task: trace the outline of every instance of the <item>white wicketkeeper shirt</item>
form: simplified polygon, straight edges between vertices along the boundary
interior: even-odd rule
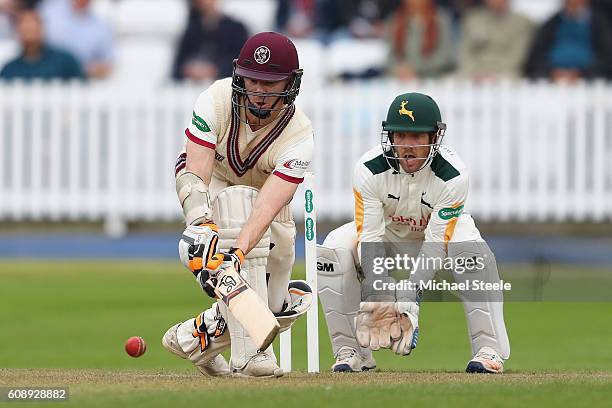
[[[379,145],[363,155],[358,162],[354,170],[353,189],[355,202],[355,223],[360,243],[365,242],[405,242],[409,241],[440,242],[482,240],[471,216],[465,210],[468,191],[468,175],[464,163],[448,146],[442,145],[438,153],[427,167],[413,174],[407,174],[396,161],[388,162],[383,155],[382,147]]]

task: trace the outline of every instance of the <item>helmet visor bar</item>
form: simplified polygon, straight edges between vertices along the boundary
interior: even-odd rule
[[[385,150],[384,154],[390,158],[409,161],[414,160],[428,159],[429,155],[429,152],[433,146],[434,147],[438,145],[437,143],[417,145],[403,145],[390,143],[386,143],[385,146],[394,150],[389,149]],[[400,157],[397,153],[396,147],[405,148],[411,148],[428,147],[430,150],[428,150],[428,155],[423,157]]]

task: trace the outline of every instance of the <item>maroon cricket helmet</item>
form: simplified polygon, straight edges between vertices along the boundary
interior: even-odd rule
[[[232,86],[234,93],[233,104],[235,108],[247,108],[258,117],[266,117],[273,111],[284,110],[294,102],[299,92],[303,72],[299,67],[298,53],[292,41],[284,35],[276,32],[261,32],[250,37],[243,46],[237,59],[234,60],[234,68],[232,78]],[[264,94],[246,91],[244,78],[266,81],[277,81],[290,79],[284,91],[279,93],[268,93]],[[248,98],[253,95],[271,97],[278,97],[284,106],[264,111],[260,110],[255,110],[249,105]]]
[[[250,37],[244,44],[238,57],[235,61],[235,73],[240,76],[267,81],[276,81],[288,78],[293,75],[299,68],[298,54],[294,44],[290,39],[282,34],[275,32],[261,32]]]

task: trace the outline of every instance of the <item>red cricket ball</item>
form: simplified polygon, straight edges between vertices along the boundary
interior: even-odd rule
[[[137,336],[133,336],[128,339],[125,344],[125,350],[130,356],[135,357],[139,357],[145,353],[146,349],[146,344],[143,338]]]

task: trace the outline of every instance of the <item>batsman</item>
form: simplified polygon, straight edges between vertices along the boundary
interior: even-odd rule
[[[469,279],[493,283],[500,282],[495,257],[481,236],[472,218],[465,209],[468,192],[468,173],[465,165],[453,150],[442,143],[446,129],[438,105],[431,97],[420,93],[406,93],[396,97],[389,107],[386,120],[382,122],[381,143],[363,155],[355,166],[353,178],[354,206],[354,221],[332,230],[317,250],[319,296],[323,307],[336,360],[331,369],[337,372],[353,372],[371,369],[377,366],[371,352],[383,348],[389,348],[399,355],[409,355],[416,346],[419,334],[419,313],[422,287],[433,279],[441,263],[423,263],[412,271],[408,280],[414,285],[406,289],[378,293],[366,271],[366,252],[385,252],[384,245],[403,246],[412,258],[454,260],[456,265],[466,265],[466,261],[479,260],[478,267],[468,273],[458,268],[452,271],[455,282],[465,282]],[[503,297],[480,293],[475,298],[474,291],[459,291],[466,317],[472,357],[467,365],[466,372],[502,373],[505,360],[509,358],[510,348],[503,315]]]
[[[262,32],[247,40],[234,64],[232,77],[216,81],[198,97],[187,129],[185,150],[180,154],[176,164],[176,190],[185,215],[186,228],[179,243],[179,254],[182,262],[193,274],[205,293],[217,299],[212,307],[169,328],[163,337],[162,344],[170,352],[193,363],[203,374],[213,376],[278,377],[283,375],[270,344],[278,332],[290,326],[310,306],[311,290],[304,281],[289,281],[295,257],[295,225],[289,205],[311,159],[313,151],[313,129],[308,118],[294,103],[299,92],[302,75],[295,46],[288,37],[274,32]],[[229,364],[220,353],[230,347],[231,357]]]

